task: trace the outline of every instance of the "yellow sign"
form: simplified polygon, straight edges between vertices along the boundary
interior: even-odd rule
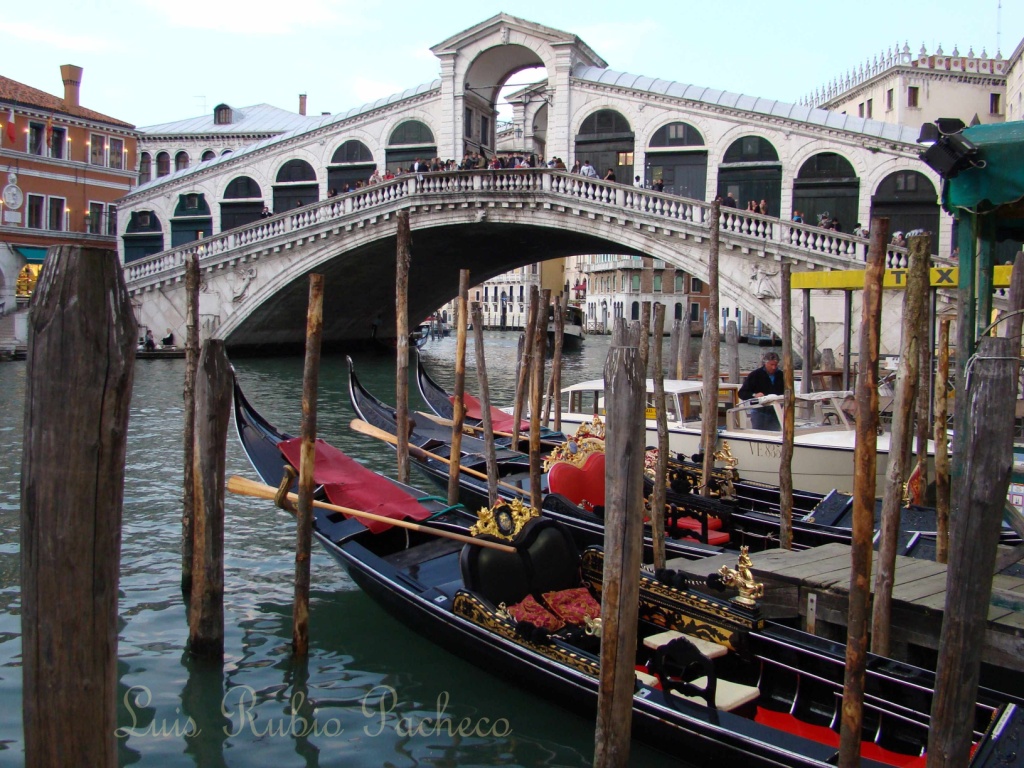
[[[657,418],[656,408],[652,407],[646,407],[645,419],[649,420],[653,420]]]
[[[864,289],[865,270],[837,270],[828,272],[810,271],[793,273],[791,283],[793,289],[836,289],[853,290]],[[930,271],[930,284],[932,288],[957,289],[958,283],[959,267],[932,267]],[[883,287],[887,289],[905,289],[908,269],[886,269],[883,278]],[[1000,265],[993,268],[993,287],[1009,287],[1012,265]]]

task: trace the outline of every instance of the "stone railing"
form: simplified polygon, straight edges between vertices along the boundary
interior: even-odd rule
[[[182,273],[187,255],[197,253],[204,268],[215,268],[218,264],[238,258],[240,251],[272,247],[328,224],[420,202],[449,196],[471,201],[475,198],[525,194],[544,197],[553,204],[585,208],[620,217],[624,210],[637,219],[663,227],[684,228],[696,234],[708,235],[711,203],[546,169],[517,169],[409,174],[300,208],[126,264],[124,270],[126,283],[131,288]],[[723,207],[720,223],[724,246],[763,251],[769,248],[784,256],[832,268],[866,261],[868,240],[810,225]],[[893,269],[907,266],[906,248],[890,247],[885,265]]]

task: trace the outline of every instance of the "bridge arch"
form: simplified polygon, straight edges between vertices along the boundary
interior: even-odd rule
[[[618,109],[592,102],[578,115],[573,136],[575,159],[589,160],[602,179],[610,167],[616,175],[616,182],[631,183],[634,175],[635,131],[628,117]]]
[[[386,137],[384,146],[385,166],[388,170],[394,171],[407,168],[417,157],[425,161],[437,156],[438,148],[436,140],[437,132],[436,127],[431,125],[432,120],[428,115],[412,112],[396,116],[385,125],[381,135]]]
[[[226,186],[220,196],[220,231],[225,231],[255,222],[261,217],[263,207],[265,203],[261,184],[251,175],[237,175]]]
[[[706,199],[709,150],[704,132],[691,121],[662,119],[654,130],[649,132],[641,140],[644,146],[645,168],[642,178],[647,187],[661,181],[665,193],[702,200]]]
[[[796,174],[793,180],[792,202],[791,209],[800,211],[805,222],[815,224],[827,213],[829,217],[840,222],[843,231],[851,232],[860,219],[860,180],[853,165],[844,154],[829,150],[814,153],[799,163],[795,162]]]
[[[333,189],[340,193],[353,189],[358,182],[366,182],[372,174],[376,166],[373,153],[369,146],[363,140],[346,135],[343,140],[333,152],[327,165],[327,184],[329,190]]]
[[[122,238],[124,245],[124,259],[126,264],[146,257],[164,250],[164,240],[162,224],[158,215],[153,210],[138,210],[131,213]]]
[[[318,172],[309,158],[291,157],[279,164],[274,178],[273,193],[273,210],[275,214],[284,212],[320,200]]]
[[[889,231],[906,233],[911,230],[920,228],[933,233],[938,233],[940,224],[940,207],[937,188],[926,175],[915,169],[906,168],[894,170],[882,178],[875,188],[871,198],[871,216],[887,216],[890,220]]]
[[[724,198],[731,193],[739,208],[745,208],[748,201],[765,199],[768,215],[779,216],[781,209],[783,161],[775,140],[759,133],[748,130],[726,145],[717,168],[717,193]]]

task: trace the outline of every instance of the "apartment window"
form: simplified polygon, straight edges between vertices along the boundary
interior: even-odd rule
[[[640,292],[641,288],[641,279],[639,274],[635,274],[631,276],[631,292]]]
[[[105,139],[102,135],[90,134],[90,164],[97,165],[104,165],[105,145]]]
[[[886,93],[886,110],[890,112],[893,108],[894,98],[894,93],[893,89],[888,89]]]
[[[866,117],[870,119],[873,115],[873,99],[868,99],[866,102]]]
[[[29,127],[29,136],[28,153],[35,155],[45,155],[44,146],[45,148],[45,125],[41,123],[30,122]]]
[[[634,155],[633,152],[619,152],[617,155],[617,161],[619,166],[629,166],[633,165],[634,160],[633,159]]]
[[[1002,110],[1001,99],[1001,95],[998,93],[990,93],[990,113],[995,114],[1001,114]]]
[[[175,170],[179,171],[189,168],[190,160],[188,153],[184,151],[179,151],[175,157]]]
[[[145,183],[151,180],[152,174],[152,161],[149,153],[142,153],[140,159],[139,171],[140,177],[140,183]]]
[[[117,236],[117,206],[108,204],[107,211],[106,234],[112,236]]]
[[[482,146],[490,146],[490,119],[486,116],[481,116],[481,135],[480,142]]]
[[[38,195],[29,194],[27,197],[27,204],[26,208],[27,214],[27,227],[41,230],[43,227],[45,204],[45,197]]]
[[[699,278],[691,278],[691,293],[700,293],[703,289],[702,282]]]
[[[865,116],[865,104],[862,102],[858,104],[858,116],[862,118]]]
[[[919,108],[919,87],[915,86],[908,86],[908,99],[907,106],[911,108]]]
[[[700,318],[700,305],[695,302],[690,304],[690,321],[698,321]]]
[[[653,278],[653,292],[661,292],[662,288],[663,280],[662,275],[655,275]]]
[[[102,223],[104,208],[103,203],[90,202],[87,222],[87,232],[91,234],[99,234],[102,230]]]
[[[63,159],[65,155],[66,129],[61,127],[52,127],[50,141],[50,155],[52,158]]]
[[[48,229],[55,231],[63,231],[65,227],[66,212],[65,207],[66,203],[65,199],[56,197],[49,198],[48,219]]]
[[[124,140],[112,137],[109,141],[109,167],[115,169],[122,169],[125,167],[124,148]]]
[[[167,176],[170,172],[170,155],[166,152],[160,152],[157,156],[156,164],[158,177]]]
[[[472,138],[473,122],[473,114],[472,109],[466,108],[464,121],[465,131],[465,137]]]

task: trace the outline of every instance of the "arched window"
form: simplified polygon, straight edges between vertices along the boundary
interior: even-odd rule
[[[125,264],[132,262],[163,250],[164,239],[160,219],[151,211],[136,211],[131,214],[123,239]]]
[[[373,161],[373,156],[370,150],[363,142],[356,140],[348,140],[341,145],[334,153],[331,159],[331,164],[354,163],[367,163]]]
[[[640,303],[635,301],[631,305],[631,320],[640,320]]]
[[[184,151],[179,151],[175,156],[175,172],[189,168],[190,159],[188,153]]]
[[[576,139],[587,139],[606,138],[610,135],[625,134],[632,134],[632,129],[627,119],[619,111],[608,109],[602,109],[587,117],[583,122]]]
[[[202,153],[201,160],[205,161],[213,159],[216,157],[216,153],[211,150],[207,150]]]
[[[801,167],[797,175],[797,179],[811,181],[846,179],[856,178],[856,174],[850,162],[841,155],[831,152],[821,152],[809,158]]]
[[[220,125],[231,124],[233,121],[233,112],[230,106],[226,104],[220,104],[214,108],[214,117],[216,125]]]
[[[837,222],[842,231],[850,232],[854,229],[859,213],[859,180],[853,167],[847,159],[835,152],[822,152],[812,156],[802,164],[794,181],[793,202],[794,215],[798,211],[803,222],[814,225],[824,222],[826,214],[830,222]]]
[[[304,160],[298,159],[293,159],[286,162],[280,169],[275,180],[279,183],[311,181],[316,181],[316,173],[311,164]]]
[[[228,185],[224,194],[224,198],[228,199],[251,198],[258,198],[262,196],[262,192],[258,183],[248,176],[239,176],[232,180]]]
[[[731,197],[734,205],[742,209],[751,201],[758,202],[765,200],[769,216],[780,216],[782,172],[777,151],[769,141],[759,136],[745,136],[733,142],[726,151],[719,169],[718,194],[724,199]]]
[[[768,140],[758,136],[747,136],[734,141],[727,150],[722,163],[755,162],[779,162],[778,154],[773,145]]]
[[[170,172],[170,155],[166,152],[159,152],[156,160],[157,170],[157,177],[167,176]]]
[[[420,121],[410,120],[402,123],[394,129],[389,139],[389,145],[395,145],[432,144],[435,142],[434,135],[427,125]]]
[[[152,176],[152,162],[151,155],[147,152],[140,153],[140,164],[139,169],[140,183],[145,183],[151,180]]]
[[[905,233],[918,228],[936,234],[939,230],[940,210],[936,188],[929,178],[920,172],[907,170],[894,172],[885,177],[879,185],[871,200],[871,217],[884,216],[890,218],[890,233],[899,231]]]
[[[649,146],[652,148],[694,146],[704,146],[705,142],[697,129],[691,125],[683,122],[674,122],[660,128],[653,134]]]

